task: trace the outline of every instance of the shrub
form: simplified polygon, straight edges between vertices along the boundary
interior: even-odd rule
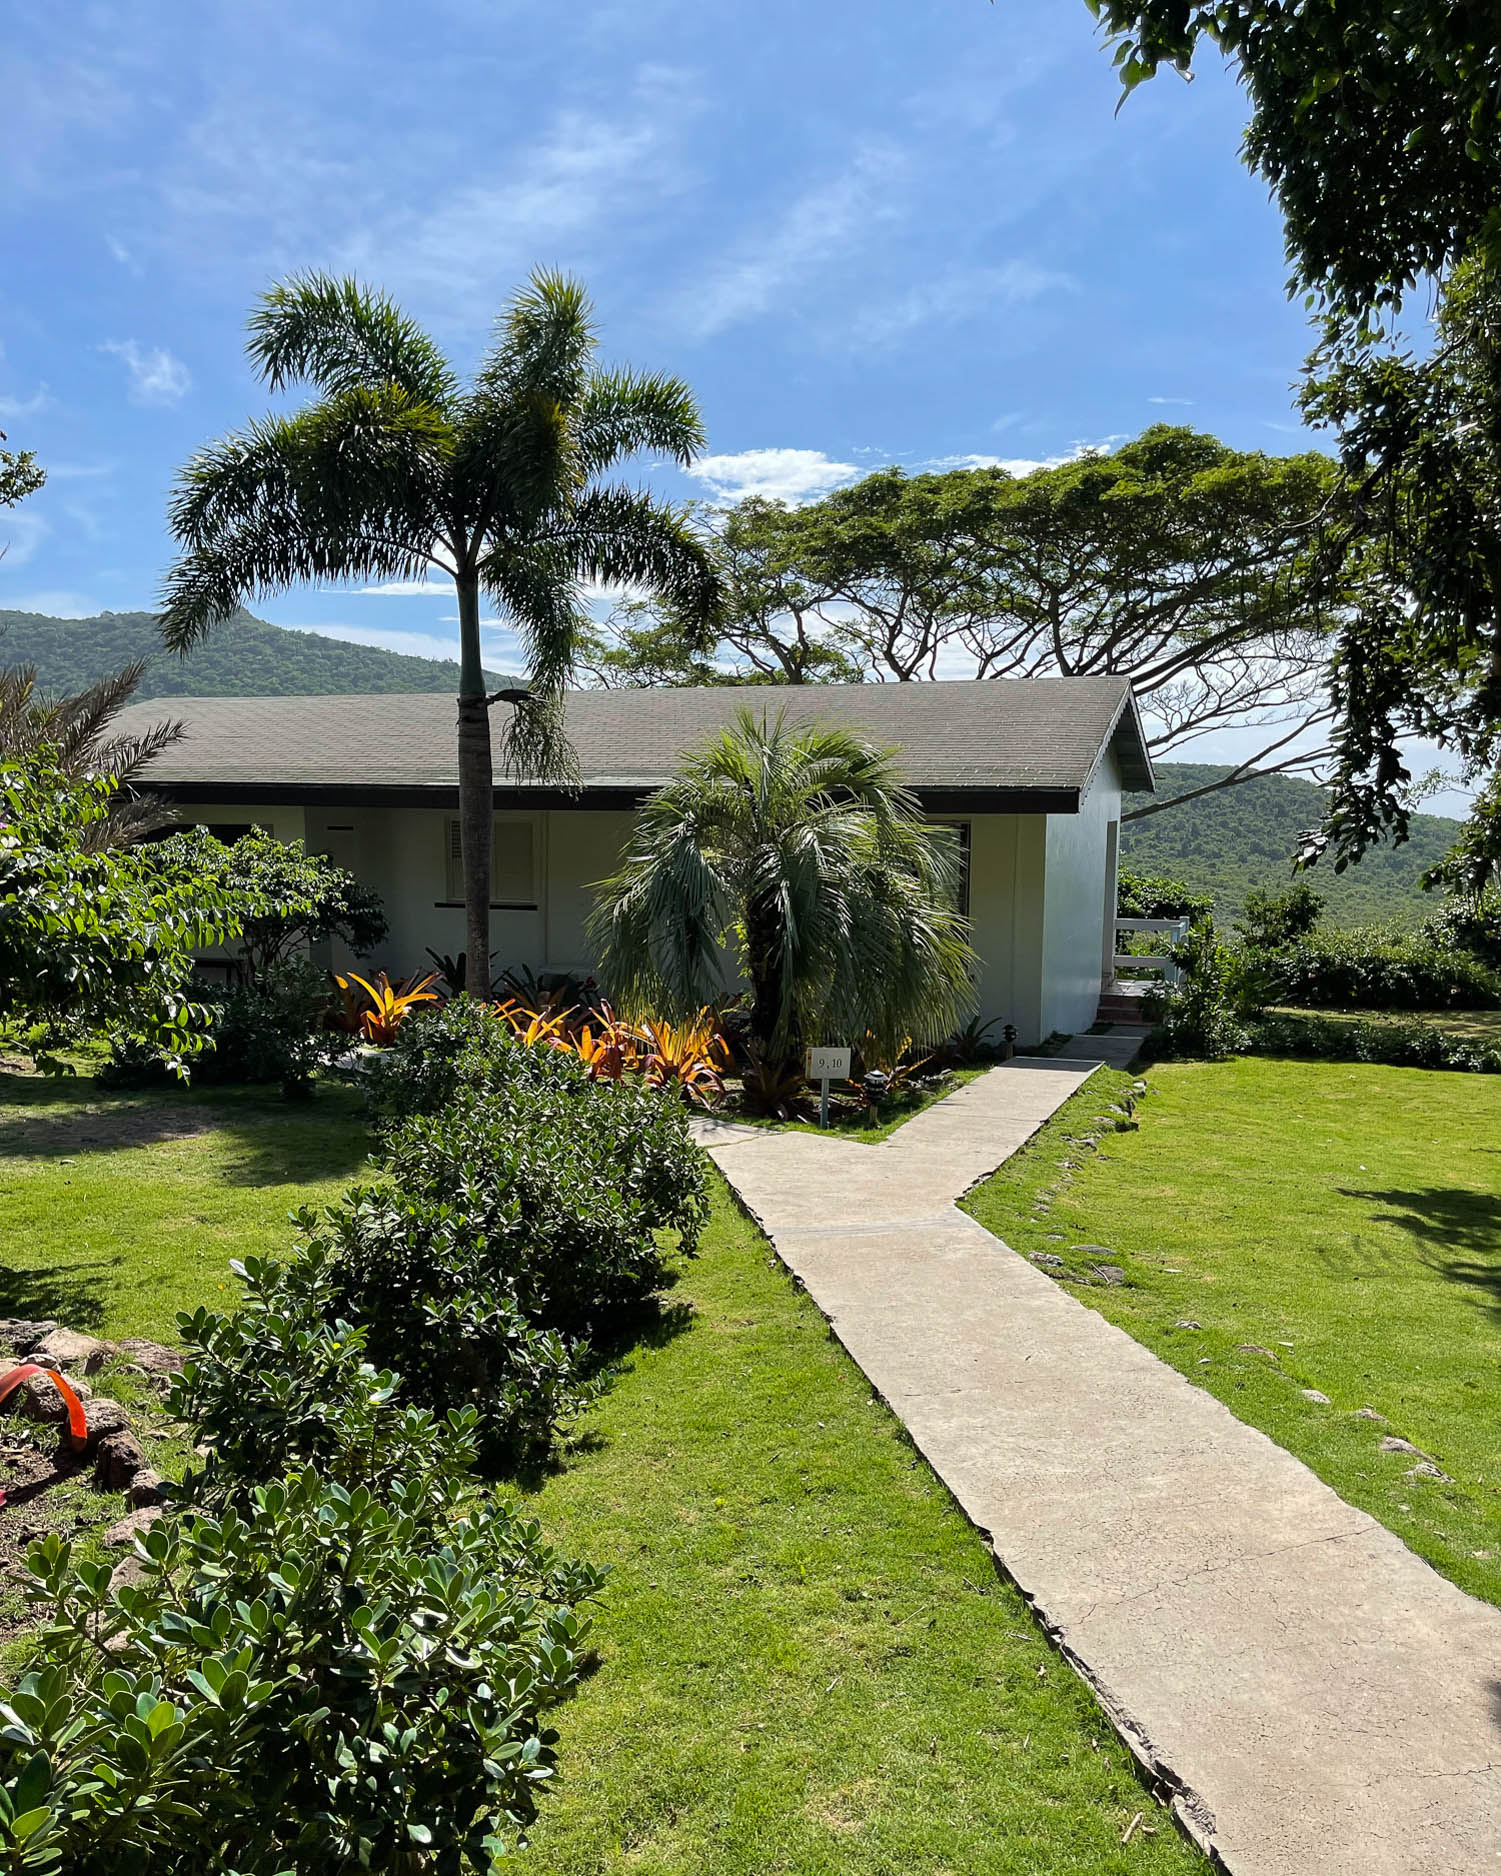
[[[1287,948],[1276,960],[1267,986],[1271,999],[1320,1006],[1402,1009],[1491,1007],[1501,1002],[1501,978],[1468,952],[1442,947],[1429,937],[1370,929],[1318,932]]]
[[[1350,1022],[1286,1012],[1273,1012],[1257,1018],[1251,1026],[1250,1047],[1261,1053],[1483,1073],[1501,1073],[1501,1049],[1450,1036],[1435,1027],[1420,1023]]]
[[[1168,1054],[1211,1060],[1223,1059],[1244,1047],[1248,1036],[1237,1011],[1239,975],[1235,954],[1219,941],[1212,919],[1205,918],[1174,948],[1174,959],[1183,975],[1179,985],[1158,998],[1158,1013],[1162,1044]]]
[[[293,956],[269,965],[257,981],[201,987],[203,1045],[194,1062],[194,1077],[201,1083],[279,1083],[289,1099],[309,1094],[313,1073],[327,1052],[328,979],[306,959]],[[111,1056],[95,1075],[106,1086],[125,1087],[153,1085],[165,1079],[169,1065],[160,1053],[131,1035],[117,1032],[110,1037]]]
[[[525,1047],[488,1005],[462,994],[435,1008],[415,1011],[390,1047],[371,1062],[367,1080],[367,1100],[373,1119],[386,1123],[440,1111],[462,1091],[484,1088],[498,1095],[514,1087],[557,1084],[567,1086],[583,1078],[579,1066],[557,1052]]]
[[[399,1382],[391,1371],[378,1372],[365,1356],[366,1332],[338,1317],[328,1247],[313,1241],[285,1263],[253,1258],[231,1266],[244,1291],[242,1305],[232,1313],[179,1312],[178,1323],[189,1356],[165,1397],[169,1412],[197,1423],[207,1454],[205,1465],[184,1484],[183,1495],[200,1503],[213,1503],[314,1463],[323,1478],[352,1489],[363,1483],[378,1493],[414,1466],[464,1468],[476,1457],[478,1415],[472,1407],[440,1421],[419,1407],[395,1408]]]
[[[1118,869],[1117,884],[1117,917],[1166,919],[1186,916],[1195,922],[1209,918],[1213,910],[1212,896],[1195,891],[1180,879],[1164,875],[1145,875],[1122,863]]]
[[[1442,948],[1468,952],[1492,970],[1501,971],[1501,890],[1490,886],[1477,896],[1459,896],[1445,900],[1421,928],[1423,936]]]
[[[1305,881],[1297,881],[1279,894],[1257,888],[1248,893],[1241,925],[1244,944],[1256,950],[1279,950],[1310,935],[1318,924],[1327,901]]]
[[[141,1581],[111,1591],[109,1563],[74,1562],[71,1545],[53,1534],[30,1552],[30,1601],[49,1618],[40,1638],[42,1662],[0,1706],[0,1855],[8,1867],[104,1876],[156,1868],[183,1876],[265,1876],[295,1868],[330,1872],[489,1869],[535,1814],[537,1792],[552,1773],[555,1737],[541,1716],[576,1684],[589,1623],[578,1609],[599,1592],[599,1571],[558,1560],[511,1510],[471,1494],[462,1472],[436,1459],[375,1490],[343,1487],[308,1469],[255,1490],[246,1507],[159,1521],[136,1540]]]

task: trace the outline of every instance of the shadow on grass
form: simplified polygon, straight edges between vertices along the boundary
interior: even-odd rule
[[[105,1316],[105,1298],[123,1263],[119,1258],[18,1269],[0,1262],[0,1316],[30,1319],[55,1319],[70,1327],[86,1331],[96,1329]]]
[[[1423,1265],[1447,1280],[1482,1290],[1496,1308],[1501,1309],[1501,1198],[1463,1188],[1365,1190],[1342,1188],[1343,1195],[1389,1208],[1373,1215],[1375,1222],[1395,1226],[1423,1247],[1419,1253]]]
[[[692,1303],[658,1295],[620,1326],[615,1336],[592,1342],[588,1378],[603,1396],[630,1367],[633,1356],[643,1350],[663,1348],[692,1327],[696,1315]],[[549,1480],[565,1472],[576,1458],[606,1450],[607,1442],[585,1415],[581,1428],[561,1446],[502,1475],[505,1482],[528,1494],[536,1493]]]
[[[84,1160],[95,1156],[191,1139],[209,1133],[228,1135],[231,1145],[221,1157],[221,1173],[227,1184],[248,1186],[301,1183],[353,1176],[361,1170],[373,1144],[357,1092],[335,1082],[324,1086],[307,1102],[285,1102],[272,1089],[225,1087],[119,1091],[102,1088],[90,1078],[56,1080],[0,1074],[0,1157]]]

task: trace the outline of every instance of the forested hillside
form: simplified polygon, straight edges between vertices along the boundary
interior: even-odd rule
[[[107,613],[84,619],[60,619],[27,612],[0,610],[0,665],[34,664],[43,692],[72,693],[140,658],[148,659],[148,670],[137,695],[141,699],[180,696],[292,695],[457,691],[457,663],[415,657],[274,626],[245,614],[225,623],[183,660],[165,651],[158,640],[155,616],[147,612]]]
[[[1123,859],[1141,871],[1173,873],[1213,895],[1221,918],[1237,916],[1251,887],[1283,888],[1291,879],[1291,861],[1300,833],[1318,824],[1324,812],[1324,792],[1304,779],[1276,776],[1252,780],[1122,826]],[[1419,877],[1447,851],[1460,825],[1449,817],[1415,814],[1407,844],[1373,850],[1342,875],[1320,864],[1306,878],[1328,901],[1327,919],[1343,925],[1388,921],[1413,926],[1435,908],[1433,896],[1422,891]],[[1158,763],[1159,797],[1200,785],[1227,772],[1212,765]],[[1129,796],[1127,808],[1144,804],[1150,797]]]

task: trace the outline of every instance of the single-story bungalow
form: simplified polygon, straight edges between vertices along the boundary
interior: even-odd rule
[[[581,770],[578,791],[505,780],[496,785],[492,933],[499,968],[586,973],[592,964],[586,926],[594,885],[614,869],[636,808],[675,771],[679,758],[746,706],[838,722],[899,748],[906,778],[929,817],[957,824],[967,858],[966,905],[983,970],[977,991],[980,1014],[1014,1024],[1023,1043],[1091,1024],[1112,960],[1121,791],[1152,789],[1152,771],[1133,694],[1123,677],[798,687],[766,691],[725,688],[576,691],[567,698],[567,727]],[[184,720],[188,735],[152,764],[151,786],[177,803],[183,823],[206,824],[227,839],[258,825],[329,855],[382,894],[392,930],[386,955],[376,960],[397,976],[427,966],[426,949],[457,954],[465,940],[459,848],[455,701],[441,693],[173,699],[132,706],[120,728],[137,731],[169,714]]]

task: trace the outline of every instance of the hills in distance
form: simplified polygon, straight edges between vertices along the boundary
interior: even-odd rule
[[[1226,788],[1138,821],[1122,822],[1122,861],[1143,872],[1181,877],[1196,890],[1213,894],[1217,918],[1228,922],[1238,916],[1252,887],[1280,891],[1292,882],[1291,862],[1301,833],[1321,823],[1325,807],[1325,791],[1303,778],[1270,775]],[[1341,875],[1323,861],[1303,876],[1327,900],[1326,921],[1342,926],[1379,923],[1413,927],[1437,909],[1437,896],[1421,890],[1421,875],[1442,858],[1458,834],[1460,823],[1452,818],[1418,813],[1412,816],[1410,838],[1404,845],[1376,847]],[[1156,764],[1159,800],[1227,774],[1226,766],[1162,762]],[[1129,795],[1124,809],[1146,805],[1153,797]]]
[[[147,612],[103,613],[92,618],[60,619],[34,613],[0,609],[0,664],[36,666],[40,690],[53,695],[76,693],[92,682],[141,658],[149,665],[136,695],[138,700],[186,696],[305,695],[457,691],[458,663],[409,655],[272,625],[244,613],[220,626],[182,660],[160,643],[155,615]]]

